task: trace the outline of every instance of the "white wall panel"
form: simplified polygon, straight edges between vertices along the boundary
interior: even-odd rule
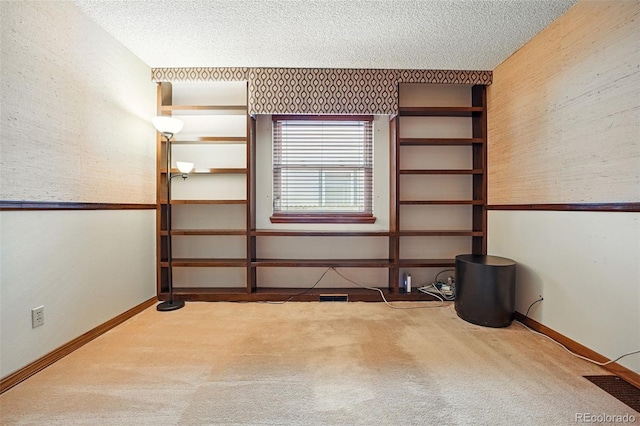
[[[467,146],[403,146],[400,152],[400,169],[473,169],[472,148]]]
[[[388,252],[389,248],[388,237],[325,237],[258,237],[257,249],[258,258],[305,259],[387,259],[389,256]]]
[[[454,259],[456,255],[471,253],[471,238],[467,237],[429,237],[413,236],[411,237],[402,237],[400,245],[400,257],[403,259]]]
[[[4,377],[86,332],[154,296],[155,292],[155,210],[101,210],[97,211],[0,211],[0,269],[0,375]],[[44,305],[45,325],[31,329],[31,308]]]
[[[177,141],[190,141],[199,140],[198,137],[205,136],[242,137],[246,136],[246,131],[247,119],[246,115],[199,115],[193,114],[190,110],[189,115],[175,114],[184,124],[183,129],[173,139]]]
[[[214,144],[210,145],[172,145],[172,167],[175,168],[177,161],[189,162],[194,163],[194,170],[217,168],[246,168],[246,145],[242,144]]]
[[[247,83],[243,81],[231,82],[227,81],[225,82],[205,81],[207,82],[172,82],[173,91],[172,105],[182,105],[193,106],[197,105],[214,106],[218,105],[229,106],[233,105],[240,106],[246,105],[246,91]]]
[[[183,205],[172,205],[172,217],[173,229],[244,229],[246,226],[246,207],[244,204],[232,205],[210,205],[187,204]]]
[[[400,138],[472,138],[472,117],[400,117],[401,125]]]
[[[471,85],[455,84],[436,84],[414,83],[403,83],[399,85],[399,95],[402,101],[402,107],[422,107],[426,106],[430,107],[439,106],[449,107],[454,106],[471,106],[472,101],[471,96]]]
[[[239,288],[246,289],[246,268],[240,267],[216,267],[212,268],[194,267],[174,267],[173,272],[173,278],[174,288],[188,287],[203,288],[209,287],[232,288]]]
[[[173,179],[171,188],[172,194],[172,200],[246,200],[246,175],[242,174],[199,175],[192,174],[185,180],[178,177]]]
[[[640,213],[517,211],[489,211],[489,228],[488,253],[506,257],[517,261],[516,310],[524,314],[531,303],[541,294],[545,299],[531,310],[529,316],[548,327],[611,359],[627,352],[640,349]],[[618,363],[640,373],[640,354],[621,359]]]
[[[468,205],[401,205],[400,224],[402,230],[419,230],[423,229],[436,230],[471,230],[472,225],[472,207]]]
[[[403,201],[416,200],[469,200],[473,198],[472,183],[472,179],[471,175],[400,175],[400,190],[399,199]]]
[[[241,259],[246,257],[246,236],[194,236],[172,235],[172,252],[174,258],[239,258]]]
[[[282,268],[271,267],[267,268],[258,268],[257,279],[262,287],[291,288],[299,288],[303,289],[312,287],[319,280],[315,288],[358,288],[358,286],[363,286],[378,287],[382,288],[387,287],[388,275],[388,269],[380,268],[336,268],[340,273],[357,284],[349,281],[340,276],[334,271],[330,270],[322,277],[327,268],[309,268],[305,267],[295,268]],[[379,294],[377,293],[372,290],[373,294]]]

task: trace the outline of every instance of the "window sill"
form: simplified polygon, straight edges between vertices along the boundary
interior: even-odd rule
[[[331,223],[331,224],[340,223],[370,224],[375,223],[376,219],[373,215],[363,214],[275,214],[270,217],[271,223]]]

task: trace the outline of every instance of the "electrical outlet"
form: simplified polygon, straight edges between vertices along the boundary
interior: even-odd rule
[[[40,306],[40,307],[33,308],[31,311],[32,315],[32,328],[35,328],[44,324],[44,306]]]

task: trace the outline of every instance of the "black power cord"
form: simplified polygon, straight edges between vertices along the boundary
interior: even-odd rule
[[[596,361],[584,356],[575,353],[570,350],[565,346],[559,342],[548,336],[542,333],[536,331],[519,321],[515,321],[517,322],[526,329],[531,332],[547,339],[559,346],[571,355],[578,358],[589,362],[596,365],[602,366],[606,366],[615,362],[627,356],[640,353],[640,350],[632,351],[624,354],[616,358],[606,362],[600,362]],[[528,318],[529,311],[535,304],[540,302],[544,300],[540,294],[539,298],[530,305],[525,315],[525,318]]]
[[[532,303],[531,304],[528,308],[526,312],[525,317],[529,317],[528,316],[530,310],[535,304],[540,302],[544,300],[542,296],[539,296],[539,299],[538,299]]]

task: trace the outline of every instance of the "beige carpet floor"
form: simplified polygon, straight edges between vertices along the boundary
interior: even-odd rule
[[[0,396],[1,424],[6,425],[21,424],[55,425],[415,425],[576,425],[576,413],[634,415],[638,424],[640,415],[581,376],[607,373],[603,369],[570,356],[554,344],[516,324],[500,329],[476,326],[457,318],[453,306],[437,307],[437,303],[402,303],[397,306],[430,306],[425,309],[394,310],[381,303],[290,303],[286,304],[188,303],[183,310],[162,313],[150,308]]]

